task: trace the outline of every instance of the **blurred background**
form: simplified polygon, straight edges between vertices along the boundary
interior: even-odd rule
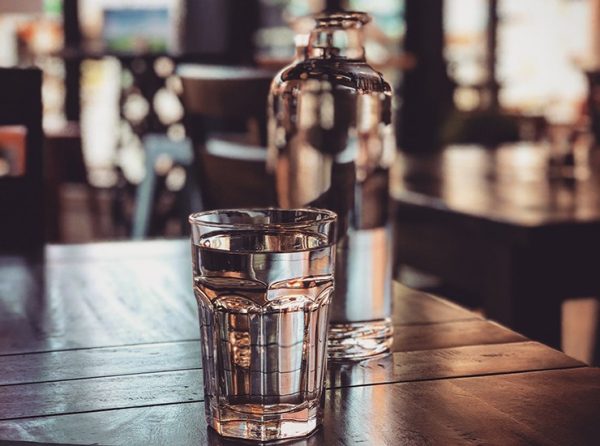
[[[43,122],[48,158],[58,158],[52,164],[58,214],[48,216],[55,227],[53,241],[72,242],[127,237],[131,234],[135,189],[145,176],[144,135],[161,133],[176,141],[186,136],[181,83],[174,67],[184,61],[228,65],[253,65],[275,71],[293,60],[295,35],[307,33],[312,23],[303,17],[327,8],[341,7],[368,11],[374,22],[368,26],[366,48],[369,61],[397,88],[399,108],[399,148],[409,152],[435,150],[443,143],[494,143],[512,139],[535,140],[551,137],[550,126],[585,127],[591,116],[586,106],[590,85],[586,76],[599,63],[600,17],[596,0],[428,0],[421,2],[398,0],[363,1],[283,0],[121,0],[4,0],[0,6],[0,67],[37,66],[43,71]],[[156,189],[155,207],[146,236],[175,236],[184,231],[174,213],[177,192],[185,182],[185,171],[163,157],[155,168],[162,182]]]
[[[369,12],[374,20],[366,27],[366,58],[395,88],[399,155],[391,195],[399,197],[433,171],[434,180],[427,182],[432,194],[459,208],[484,203],[487,209],[505,208],[526,222],[544,212],[595,220],[600,201],[592,163],[600,126],[600,0],[19,0],[0,1],[0,67],[36,67],[41,70],[44,200],[44,238],[46,242],[67,243],[136,238],[179,237],[187,234],[186,216],[191,209],[270,204],[268,179],[261,170],[265,160],[264,111],[268,83],[276,71],[292,61],[313,23],[305,17],[323,10],[344,8]],[[26,123],[0,123],[0,178],[19,176],[23,169]],[[440,279],[441,273],[428,276],[409,269],[410,259],[398,263],[398,274],[414,285],[451,295],[455,290]],[[574,336],[570,352],[590,361],[593,345]],[[245,116],[230,111],[253,109],[239,102],[243,92],[257,91],[256,113]],[[598,312],[595,300],[576,303],[579,314]],[[574,324],[577,330],[593,331],[595,322],[578,318]],[[246,133],[242,155],[234,137],[220,137],[224,134]],[[0,88],[35,89],[35,84],[7,84],[0,77]],[[239,89],[238,99],[218,95],[221,89]],[[187,85],[184,74],[204,81],[201,86]],[[178,67],[192,62],[196,71],[186,72]],[[195,98],[185,97],[192,90]]]

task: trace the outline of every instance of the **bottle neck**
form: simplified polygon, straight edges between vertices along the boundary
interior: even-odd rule
[[[364,41],[362,27],[359,25],[350,27],[328,26],[318,27],[311,32],[306,50],[308,58],[315,59],[322,59],[341,58],[350,60],[365,61]]]

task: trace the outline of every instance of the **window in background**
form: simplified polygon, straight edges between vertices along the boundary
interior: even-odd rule
[[[79,11],[79,19],[83,37],[87,47],[96,50],[103,50],[107,49],[119,52],[154,52],[177,51],[179,47],[178,25],[181,13],[182,2],[178,0],[80,0]]]
[[[81,111],[80,122],[84,155],[89,174],[90,183],[98,187],[112,187],[116,181],[114,167],[117,157],[117,143],[119,139],[119,102],[121,83],[121,67],[119,61],[114,58],[104,58],[96,60],[85,60],[81,66]]]
[[[403,65],[402,48],[405,31],[405,0],[379,0],[375,2],[368,0],[348,0],[348,9],[367,12],[371,15],[372,21],[365,29],[366,42],[365,49],[369,63],[379,70],[383,72],[385,79],[394,86],[398,85]]]
[[[376,2],[369,0],[348,0],[349,10],[361,11],[369,13],[372,18],[371,24],[367,26],[366,31],[367,40],[365,44],[368,57],[373,64],[380,65],[393,64],[394,61],[401,52],[402,40],[405,33],[404,8],[404,0],[380,0]]]
[[[183,2],[179,0],[80,0],[79,17],[84,41],[83,60],[81,68],[81,129],[84,152],[92,184],[104,187],[112,186],[117,180],[115,168],[119,169],[128,183],[138,184],[144,176],[144,154],[141,140],[146,133],[165,133],[176,138],[184,137],[183,128],[180,123],[182,110],[177,94],[179,90],[179,79],[174,75],[175,63],[171,57],[161,53],[176,54],[179,48],[178,27]]]
[[[570,123],[576,120],[586,96],[587,90],[583,68],[591,39],[590,0],[499,0],[499,11],[497,59],[498,80],[501,86],[499,100],[502,108],[524,114],[537,114],[545,116],[550,122]]]
[[[176,42],[170,22],[168,9],[163,7],[156,8],[134,9],[111,8],[104,11],[102,40],[107,49],[118,52],[165,52],[174,48]]]
[[[295,53],[294,38],[296,34],[309,33],[311,23],[301,19],[324,10],[325,0],[260,0],[261,25],[255,36],[256,56],[262,64],[284,64],[292,60]]]
[[[583,71],[591,40],[591,0],[498,0],[496,43],[496,80],[500,86],[498,101],[502,110],[516,115],[541,116],[552,122],[572,122],[576,120],[587,93],[586,81]],[[489,56],[487,36],[489,21],[488,1],[474,0],[446,0],[444,14],[446,41],[445,55],[448,62],[449,75],[456,84],[454,97],[456,107],[463,111],[481,110],[486,108],[485,92],[493,91],[487,61]]]
[[[488,56],[486,35],[488,24],[488,1],[476,0],[445,0],[444,7],[445,55],[448,65],[448,73],[450,77],[456,84],[454,96],[455,105],[460,110],[469,111],[482,107],[482,92],[486,88],[489,78],[486,64]]]

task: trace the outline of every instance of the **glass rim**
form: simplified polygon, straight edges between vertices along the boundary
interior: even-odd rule
[[[371,18],[368,13],[360,11],[325,11],[314,15],[313,16],[314,20],[320,25],[331,26],[342,26],[346,22],[364,25],[370,22]]]
[[[245,229],[305,229],[313,227],[315,224],[332,223],[336,223],[338,218],[336,213],[327,209],[315,208],[281,208],[273,207],[261,208],[228,208],[197,212],[190,214],[188,220],[190,224],[218,229],[232,229],[236,230]],[[237,212],[247,212],[262,213],[266,215],[272,211],[288,213],[303,213],[321,217],[322,218],[293,222],[238,222],[234,223],[203,220],[206,216],[215,216],[221,214]]]

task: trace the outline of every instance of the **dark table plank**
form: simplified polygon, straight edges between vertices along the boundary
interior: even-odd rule
[[[587,368],[404,383],[339,389],[326,392],[325,426],[313,436],[290,444],[294,446],[371,444],[410,445],[442,444],[555,445],[593,445],[600,436],[600,370]],[[202,403],[188,403],[6,421],[0,422],[0,438],[73,443],[125,444],[132,445],[185,444],[220,446],[235,444],[220,438],[207,430],[204,420]]]
[[[66,375],[60,381],[0,386],[0,419],[8,419],[153,405],[202,400],[202,373],[198,368],[189,370],[124,375],[95,378],[66,380]],[[355,364],[331,362],[328,374],[328,387],[342,387],[492,374],[584,366],[583,364],[555,350],[534,342],[518,342],[507,344],[480,345],[421,351],[401,352],[385,357]],[[188,365],[199,362],[197,352],[194,356],[188,355]],[[67,371],[72,378],[82,373]],[[102,373],[102,366],[91,372]],[[171,364],[172,368],[178,368],[180,364]],[[50,375],[53,371],[41,371]],[[184,344],[190,348],[195,344]]]
[[[404,325],[434,323],[454,321],[483,319],[482,317],[464,308],[445,300],[432,295],[411,289],[398,282],[394,282],[394,302],[392,319],[395,325]]]
[[[336,434],[355,444],[362,442],[369,444],[510,444],[588,445],[595,444],[600,434],[597,418],[600,412],[600,371],[596,369],[577,369],[485,377],[432,381],[384,386],[353,387],[330,394],[326,406],[326,422],[341,423]],[[325,444],[334,444],[338,437],[325,430]],[[359,421],[369,419],[368,423]]]
[[[420,351],[396,352],[389,356],[356,364],[342,363],[331,363],[327,385],[331,388],[387,383],[450,378],[464,376],[490,375],[502,373],[510,373],[526,371],[578,367],[584,366],[584,364],[542,344],[530,341],[505,344],[477,345]]]
[[[453,322],[443,322],[432,324],[395,326],[393,351],[410,351],[474,345],[496,344],[523,341],[528,340],[525,337],[493,322],[474,319],[476,320],[461,320]]]
[[[178,370],[201,369],[201,357],[199,340],[171,342],[100,348],[69,350],[18,355],[0,356],[0,385],[61,381],[86,378],[106,377],[147,373],[164,372]]]
[[[183,341],[100,348],[82,349],[0,356],[1,363],[0,385],[34,383],[89,378],[195,369],[201,368],[200,349],[199,340]],[[524,337],[489,321],[475,320],[433,324],[398,326],[395,331],[394,351],[403,352],[419,350],[433,350],[449,347],[470,346],[527,341]]]
[[[12,353],[155,342],[190,339],[198,336],[196,305],[191,289],[191,270],[189,256],[163,255],[119,256],[119,252],[128,253],[128,243],[101,244],[113,257],[87,259],[78,257],[68,258],[63,248],[56,247],[48,250],[45,266],[27,264],[20,259],[3,259],[0,269],[0,353]],[[80,250],[68,248],[76,253],[87,251],[83,244]],[[176,248],[180,245],[176,243],[168,247]]]

